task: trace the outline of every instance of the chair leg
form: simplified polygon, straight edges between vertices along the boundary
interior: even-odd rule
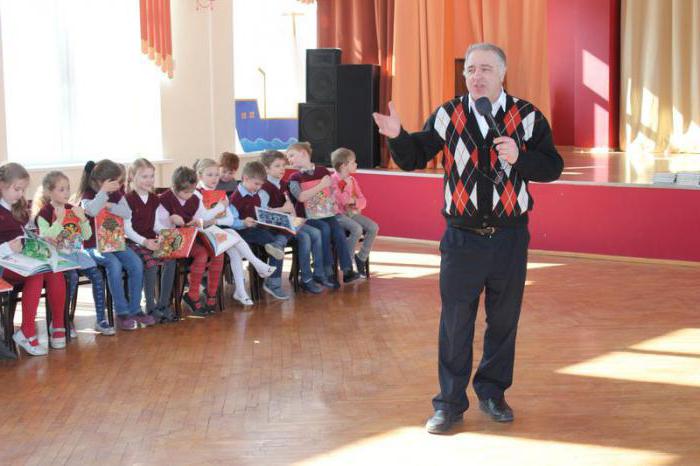
[[[3,339],[5,346],[9,349],[16,355],[18,354],[16,346],[12,337],[14,330],[14,326],[12,316],[10,291],[1,294],[0,299],[0,309],[2,320]]]

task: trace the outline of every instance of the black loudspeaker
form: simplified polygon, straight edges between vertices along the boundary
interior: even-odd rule
[[[337,74],[336,70],[341,61],[341,49],[308,49],[306,52],[306,101],[309,103],[335,103],[337,90]]]
[[[330,153],[337,148],[336,106],[334,104],[300,103],[298,108],[299,122],[299,141],[305,141],[310,143],[312,147],[312,162],[315,164],[330,166]]]
[[[378,130],[373,120],[372,113],[378,111],[379,93],[379,65],[361,64],[357,65],[338,65],[338,87],[337,102],[338,146],[352,149],[356,155],[357,163],[359,168],[373,168],[380,165],[380,142]]]

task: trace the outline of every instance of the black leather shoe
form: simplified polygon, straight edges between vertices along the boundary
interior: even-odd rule
[[[503,396],[499,399],[495,398],[489,398],[484,400],[480,400],[479,404],[482,411],[490,416],[495,422],[512,422],[514,418],[513,412]]]
[[[463,420],[463,414],[451,414],[445,410],[436,410],[431,418],[428,419],[425,426],[427,432],[433,434],[442,434],[448,432],[454,424]]]
[[[361,278],[360,274],[352,270],[350,270],[343,273],[343,283],[347,284],[355,281]]]

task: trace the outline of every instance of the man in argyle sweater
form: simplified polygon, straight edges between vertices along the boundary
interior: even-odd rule
[[[428,119],[422,131],[408,134],[401,126],[400,119],[391,102],[388,115],[374,114],[380,133],[388,137],[393,159],[404,170],[422,169],[437,153],[442,152],[444,169],[444,210],[447,228],[440,243],[441,258],[440,287],[442,305],[439,334],[439,372],[440,393],[433,398],[434,414],[425,425],[429,433],[444,433],[461,420],[469,405],[466,390],[472,367],[472,348],[475,319],[480,296],[484,288],[487,320],[482,359],[472,381],[481,409],[497,422],[513,421],[513,413],[503,394],[512,384],[516,335],[525,281],[529,238],[527,212],[533,208],[533,200],[528,191],[528,181],[547,182],[557,180],[563,168],[563,160],[554,147],[550,127],[541,112],[530,103],[507,94],[502,87],[506,69],[506,56],[500,48],[492,44],[481,43],[470,46],[465,57],[465,76],[468,94],[443,103]],[[489,98],[495,129],[477,110],[475,103],[481,97]]]

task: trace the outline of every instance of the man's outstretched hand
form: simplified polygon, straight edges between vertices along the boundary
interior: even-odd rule
[[[401,126],[400,118],[391,100],[388,104],[389,111],[389,115],[386,115],[374,112],[373,115],[374,120],[378,127],[380,133],[390,138],[395,138],[400,134]]]

